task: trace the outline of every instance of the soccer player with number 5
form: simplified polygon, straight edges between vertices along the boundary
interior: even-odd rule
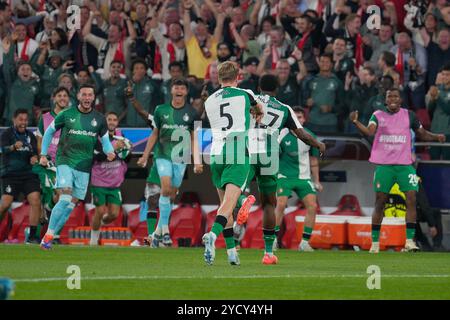
[[[374,136],[374,140],[369,161],[377,165],[374,175],[373,185],[376,196],[375,208],[372,218],[372,245],[369,252],[374,253],[379,253],[379,238],[381,225],[383,218],[385,205],[390,190],[394,184],[398,183],[400,190],[406,194],[406,242],[403,251],[412,252],[420,250],[414,241],[416,220],[416,194],[418,190],[418,178],[413,166],[411,129],[415,132],[418,138],[424,141],[432,141],[445,142],[445,135],[432,133],[424,129],[413,112],[401,107],[402,102],[399,89],[394,88],[387,91],[386,96],[386,109],[374,112],[369,121],[368,128],[358,121],[358,110],[350,113],[350,119],[356,126],[360,132],[367,136]]]

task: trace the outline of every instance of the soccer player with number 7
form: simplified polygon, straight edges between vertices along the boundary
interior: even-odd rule
[[[374,175],[373,185],[376,196],[374,212],[372,216],[372,245],[369,252],[374,253],[379,253],[379,238],[381,225],[383,218],[385,205],[390,189],[397,182],[401,191],[406,194],[406,242],[403,251],[414,252],[419,250],[414,240],[416,226],[416,194],[418,190],[418,178],[413,166],[411,129],[415,132],[418,138],[424,141],[432,141],[445,142],[445,136],[441,134],[434,134],[424,129],[413,112],[401,107],[402,102],[399,89],[395,88],[387,91],[386,96],[386,105],[385,109],[374,112],[370,119],[367,127],[358,121],[358,110],[350,113],[350,119],[356,126],[360,132],[367,136],[374,136],[374,140],[369,161],[377,165]]]

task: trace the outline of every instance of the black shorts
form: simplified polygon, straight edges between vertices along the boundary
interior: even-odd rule
[[[31,193],[36,192],[41,192],[40,182],[38,176],[33,174],[34,175],[30,175],[15,177],[3,177],[1,185],[2,185],[2,195],[9,195],[14,197],[16,201],[21,193],[26,197]]]

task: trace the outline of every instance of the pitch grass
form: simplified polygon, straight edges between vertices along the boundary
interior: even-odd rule
[[[0,277],[8,277],[16,281],[15,299],[450,299],[450,253],[406,253],[384,252],[374,256],[366,252],[338,251],[317,251],[313,253],[301,253],[289,250],[278,250],[279,265],[267,266],[261,264],[262,250],[240,249],[241,267],[228,266],[225,249],[217,250],[215,265],[205,266],[202,248],[165,249],[135,248],[55,246],[51,252],[41,251],[38,246],[15,245],[0,245]],[[67,268],[71,265],[78,265],[81,270],[81,290],[68,290],[66,286]],[[368,275],[367,267],[375,264],[381,268],[381,290],[369,290],[366,285]]]

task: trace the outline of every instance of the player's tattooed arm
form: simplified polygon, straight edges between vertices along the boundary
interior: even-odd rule
[[[297,137],[297,138],[301,140],[312,147],[318,148],[321,154],[323,154],[324,153],[326,148],[325,144],[315,139],[315,138],[302,128],[297,128],[292,130],[292,131]]]

